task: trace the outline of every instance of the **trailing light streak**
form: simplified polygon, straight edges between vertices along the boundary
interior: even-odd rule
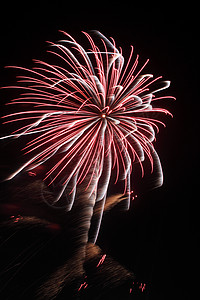
[[[165,125],[154,116],[162,114],[171,114],[165,109],[155,106],[157,100],[174,97],[168,96],[156,97],[155,94],[169,87],[170,81],[160,81],[161,76],[154,79],[152,74],[141,74],[149,60],[139,67],[139,55],[133,60],[133,46],[126,64],[121,47],[118,51],[114,39],[109,40],[97,30],[96,35],[99,47],[88,33],[83,32],[89,42],[90,48],[86,50],[68,34],[64,32],[66,39],[55,43],[50,43],[51,51],[59,61],[59,64],[51,64],[38,60],[34,60],[35,66],[31,69],[20,67],[14,67],[26,73],[18,77],[18,85],[8,87],[21,89],[23,93],[17,98],[12,100],[10,104],[14,104],[20,107],[25,104],[28,109],[7,115],[5,123],[23,122],[23,126],[4,138],[32,135],[32,139],[28,142],[24,150],[31,158],[7,179],[11,179],[23,170],[30,171],[47,162],[54,163],[46,173],[45,179],[50,184],[60,186],[60,190],[55,201],[54,205],[60,200],[63,195],[67,195],[66,209],[70,210],[75,199],[77,185],[82,183],[90,176],[86,189],[90,184],[95,173],[89,171],[92,169],[97,171],[97,182],[93,189],[97,191],[96,201],[105,201],[108,188],[112,174],[116,175],[115,184],[120,180],[124,181],[124,195],[127,195],[127,209],[130,202],[132,187],[130,178],[134,162],[139,162],[143,177],[144,173],[143,162],[146,158],[150,161],[152,173],[155,166],[159,171],[158,185],[162,184],[162,170],[159,158],[154,148],[153,144],[159,124]],[[160,86],[156,87],[159,81]]]
[[[106,257],[106,254],[102,255],[102,256],[98,263],[96,267],[98,267],[102,264],[103,264],[104,261]]]

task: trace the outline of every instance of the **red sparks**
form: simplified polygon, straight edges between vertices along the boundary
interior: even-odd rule
[[[145,282],[144,284],[141,283],[139,287],[139,290],[140,288],[142,292],[145,290],[146,286]]]
[[[160,81],[162,77],[153,78],[152,74],[141,74],[149,60],[139,67],[139,55],[133,60],[133,46],[126,64],[121,48],[117,49],[115,41],[107,39],[102,33],[96,32],[98,47],[91,36],[84,32],[91,46],[86,50],[72,37],[63,31],[66,39],[57,43],[50,43],[52,53],[58,58],[59,63],[50,64],[39,60],[34,60],[35,66],[31,69],[19,67],[14,67],[26,74],[18,76],[18,84],[9,88],[21,89],[22,93],[17,98],[12,100],[10,104],[17,105],[21,110],[25,104],[26,110],[15,112],[6,116],[6,123],[23,124],[10,135],[4,138],[13,137],[18,138],[25,135],[32,137],[23,150],[29,157],[26,163],[22,166],[7,179],[11,179],[23,170],[29,171],[29,176],[36,176],[34,169],[48,162],[46,174],[44,179],[60,188],[59,192],[54,204],[59,201],[63,194],[67,195],[68,209],[71,209],[75,198],[77,185],[82,183],[89,176],[87,187],[91,184],[94,173],[97,178],[96,184],[92,189],[97,191],[96,202],[105,198],[111,177],[115,175],[115,184],[120,180],[124,180],[124,192],[127,196],[127,209],[132,195],[131,174],[133,170],[134,162],[138,162],[141,168],[141,174],[144,175],[143,161],[147,159],[150,163],[152,172],[156,168],[158,175],[157,185],[162,184],[162,170],[159,159],[153,145],[159,124],[164,125],[159,119],[161,114],[170,114],[167,110],[157,107],[156,103],[161,99],[174,97],[160,96],[156,94],[169,87],[170,81]]]
[[[81,289],[86,289],[88,285],[89,284],[85,281],[80,285],[80,287],[78,289],[79,292]],[[87,278],[87,276],[85,276],[85,280]]]
[[[19,221],[23,219],[24,218],[20,215],[17,215],[17,217],[13,215],[9,217],[14,220],[14,223],[18,223]]]
[[[133,288],[132,286],[129,290],[129,294],[130,292],[131,294],[135,288],[136,290],[136,286],[140,291],[141,289],[141,293],[142,291],[143,293],[146,288],[146,283],[143,284],[143,283],[136,282],[136,285],[135,282],[133,282],[134,289],[133,290]]]
[[[96,267],[98,267],[102,264],[103,264],[104,261],[106,257],[106,254],[104,254],[99,261]]]

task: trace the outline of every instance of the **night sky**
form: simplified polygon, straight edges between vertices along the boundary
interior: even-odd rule
[[[196,244],[196,240],[189,240],[189,202],[194,213],[198,198],[194,191],[197,186],[198,162],[198,114],[199,100],[195,93],[198,78],[197,55],[199,45],[197,31],[197,7],[175,7],[162,3],[155,8],[150,6],[129,4],[130,2],[106,6],[101,2],[86,5],[77,3],[68,5],[66,1],[61,2],[57,1],[40,4],[21,1],[14,5],[6,4],[1,9],[0,32],[1,45],[0,50],[0,86],[8,85],[16,79],[11,70],[3,68],[7,65],[18,65],[32,67],[32,58],[45,59],[47,45],[44,41],[56,41],[63,37],[57,32],[62,29],[81,41],[80,31],[95,29],[100,31],[108,37],[112,36],[118,45],[123,48],[124,57],[129,53],[131,43],[135,48],[135,53],[139,53],[141,62],[150,59],[146,72],[151,72],[156,76],[162,75],[164,80],[171,80],[171,85],[166,94],[176,97],[176,101],[170,100],[163,104],[175,117],[166,119],[166,128],[160,128],[155,147],[160,157],[164,174],[164,183],[162,187],[152,190],[148,188],[147,180],[151,178],[143,179],[139,177],[135,185],[135,191],[137,198],[132,202],[130,211],[121,214],[115,207],[109,215],[105,216],[98,242],[105,251],[136,273],[139,281],[148,283],[150,287],[144,299],[171,299],[172,294],[176,299],[190,299],[185,289],[189,286],[190,291],[189,277],[195,274],[188,269],[192,259],[191,248]],[[1,165],[14,163],[14,149],[10,150],[12,159],[2,146]],[[192,229],[196,232],[197,216],[193,215]],[[7,100],[1,94],[1,107],[4,114],[3,103]]]

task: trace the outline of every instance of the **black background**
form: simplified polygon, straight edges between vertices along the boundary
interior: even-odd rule
[[[198,162],[198,112],[199,100],[195,90],[198,86],[198,17],[196,12],[199,7],[192,7],[186,4],[179,6],[168,3],[161,3],[154,7],[143,4],[139,5],[130,1],[111,4],[100,2],[90,4],[61,2],[57,1],[39,3],[22,1],[15,4],[7,4],[1,7],[0,36],[1,47],[0,66],[1,86],[8,85],[16,79],[10,70],[4,69],[5,65],[18,65],[28,67],[32,66],[32,58],[45,59],[45,52],[47,48],[45,41],[56,41],[63,37],[57,30],[65,30],[81,42],[81,30],[85,31],[93,29],[97,29],[108,37],[112,35],[118,46],[122,46],[124,55],[128,55],[130,43],[135,47],[135,51],[140,54],[142,63],[149,57],[150,61],[148,68],[155,76],[162,75],[165,80],[171,80],[171,85],[168,94],[176,97],[177,101],[168,101],[165,106],[174,116],[173,120],[169,117],[166,122],[168,127],[160,129],[155,146],[158,152],[162,163],[164,175],[164,183],[161,188],[153,190],[142,189],[142,183],[135,189],[138,196],[132,204],[129,212],[122,214],[115,210],[105,217],[98,243],[110,254],[136,273],[138,281],[147,283],[149,287],[145,299],[169,299],[173,296],[177,299],[190,299],[186,291],[189,286],[189,292],[193,289],[190,282],[195,273],[187,268],[194,263],[192,250],[197,240],[189,240],[189,202],[194,213],[198,198],[194,192],[197,186]],[[193,215],[193,228],[196,233],[197,217]],[[8,153],[2,153],[2,160],[10,160]],[[3,111],[3,104],[6,100],[2,98],[0,103]]]

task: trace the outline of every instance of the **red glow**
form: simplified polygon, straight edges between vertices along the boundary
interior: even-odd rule
[[[50,223],[52,224],[48,224],[47,227],[49,229],[54,231],[58,231],[62,229],[61,228],[60,225],[55,223]]]

